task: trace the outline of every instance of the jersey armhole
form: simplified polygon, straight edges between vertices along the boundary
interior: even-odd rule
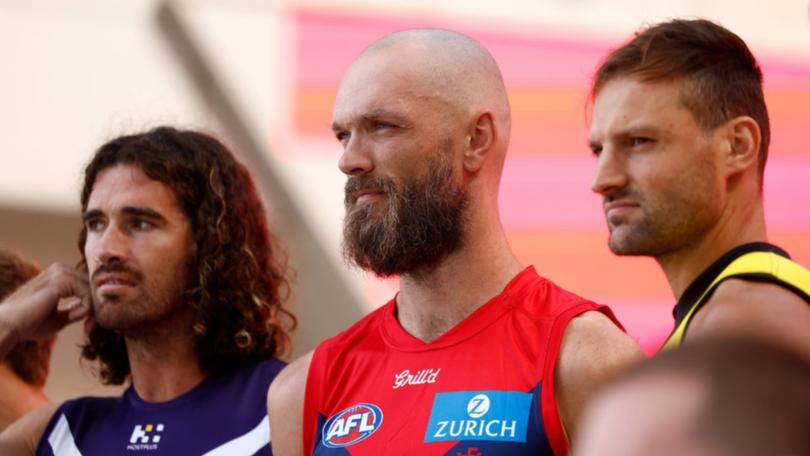
[[[67,402],[62,404],[61,404],[55,409],[43,431],[36,446],[35,453],[36,456],[49,456],[54,455],[49,439],[54,430],[59,419],[63,416],[66,409]]]
[[[302,446],[305,455],[312,455],[315,448],[318,430],[318,416],[320,412],[319,407],[322,401],[322,388],[325,387],[325,373],[328,368],[326,358],[323,353],[326,349],[325,344],[321,344],[314,350],[306,377],[304,400],[304,409],[302,419]]]
[[[569,455],[569,443],[562,423],[557,404],[555,390],[555,369],[561,346],[563,336],[569,322],[575,317],[585,312],[595,310],[604,314],[624,332],[624,329],[607,306],[587,302],[583,302],[568,309],[557,317],[552,325],[547,346],[546,357],[543,363],[543,381],[540,400],[543,425],[550,445],[555,455]]]
[[[659,351],[666,351],[680,346],[693,319],[694,315],[698,313],[712,297],[716,289],[728,279],[737,279],[750,281],[771,283],[782,287],[796,294],[810,303],[810,275],[805,268],[789,259],[770,252],[753,252],[740,257],[724,269],[715,279],[693,305],[682,321],[677,324]]]

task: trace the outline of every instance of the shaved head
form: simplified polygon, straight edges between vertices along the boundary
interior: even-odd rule
[[[501,131],[500,142],[503,148],[507,147],[511,123],[510,108],[507,94],[500,70],[489,51],[472,38],[456,32],[440,29],[410,29],[389,34],[367,47],[353,64],[343,81],[351,78],[371,64],[385,62],[383,71],[394,72],[408,81],[412,96],[431,98],[442,101],[451,112],[464,117],[482,111],[493,112]]]
[[[500,105],[499,114],[509,115],[506,93],[501,73],[495,61],[487,49],[470,37],[452,31],[437,29],[412,29],[393,33],[372,44],[362,53],[361,57],[383,52],[402,53],[413,59],[407,60],[407,64],[422,75],[425,86],[438,91],[436,95],[444,94],[448,100],[457,103],[461,106],[477,104],[484,105]]]

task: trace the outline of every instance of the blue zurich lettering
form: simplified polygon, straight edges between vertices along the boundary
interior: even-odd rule
[[[436,393],[425,436],[424,442],[481,440],[513,442],[525,442],[529,415],[532,399],[531,394],[513,391],[491,390]]]
[[[366,439],[379,429],[383,419],[382,410],[377,405],[366,403],[359,403],[334,414],[324,425],[322,433],[322,441],[325,447],[335,448],[348,446]]]

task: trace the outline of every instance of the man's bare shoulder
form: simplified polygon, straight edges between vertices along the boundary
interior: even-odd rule
[[[285,402],[290,398],[296,398],[300,395],[302,397],[305,390],[306,380],[313,352],[309,352],[292,362],[282,370],[276,377],[271,384],[268,393],[268,401],[272,400]]]
[[[34,455],[38,444],[46,427],[57,408],[57,405],[50,404],[33,410],[16,421],[7,428],[0,436],[0,454],[7,456],[21,456]]]
[[[267,404],[272,436],[271,441],[273,454],[284,456],[303,455],[303,440],[302,435],[304,402],[307,376],[313,352],[309,352],[293,362],[283,369],[271,384],[268,391]]]
[[[619,328],[603,313],[596,311],[588,311],[572,319],[566,328],[555,371],[555,385],[557,400],[564,426],[569,434],[575,431],[583,407],[594,390],[610,377],[633,363],[643,359],[644,355],[636,342]]]
[[[570,370],[573,377],[580,377],[584,374],[598,374],[602,371],[612,371],[616,365],[623,365],[629,361],[641,359],[643,355],[640,348],[636,342],[616,325],[610,318],[598,311],[588,311],[572,319],[566,328],[560,352],[558,364],[558,371],[563,373],[563,369]]]
[[[686,340],[731,333],[761,336],[778,343],[798,344],[799,348],[806,353],[810,354],[810,310],[810,304],[796,293],[782,286],[770,282],[752,281],[732,278],[725,281],[718,286],[711,298],[693,318],[688,329]]]

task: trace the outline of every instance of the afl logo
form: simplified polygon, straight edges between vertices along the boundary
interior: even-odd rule
[[[383,415],[381,409],[375,405],[366,403],[360,403],[343,410],[330,417],[323,429],[322,441],[326,447],[335,448],[348,446],[359,442],[366,439],[379,429],[383,419]]]

